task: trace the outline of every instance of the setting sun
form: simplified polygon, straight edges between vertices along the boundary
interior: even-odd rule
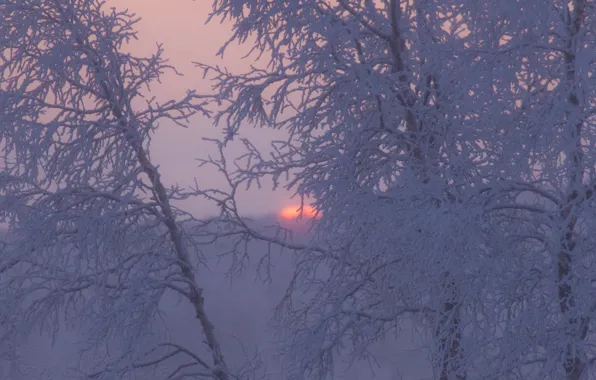
[[[297,219],[300,215],[300,205],[292,205],[285,208],[281,210],[279,214],[282,218],[290,220],[291,219]],[[304,205],[302,211],[303,216],[309,218],[315,217],[316,212],[311,206]]]

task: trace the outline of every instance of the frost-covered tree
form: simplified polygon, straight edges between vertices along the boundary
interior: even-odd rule
[[[542,2],[527,1],[500,7],[487,3],[483,8],[491,27],[478,36],[493,34],[491,48],[478,38],[469,51],[486,62],[484,93],[493,100],[492,109],[482,118],[493,125],[495,138],[486,142],[487,154],[491,155],[495,165],[492,200],[487,203],[487,211],[499,226],[492,252],[509,260],[507,274],[497,275],[493,294],[500,303],[493,305],[501,309],[499,357],[538,378],[588,379],[596,376],[593,365],[595,359],[593,330],[594,306],[593,272],[594,264],[593,248],[595,241],[590,232],[594,222],[594,113],[594,47],[595,9],[587,0]]]
[[[212,17],[230,18],[235,28],[231,42],[249,43],[265,64],[239,74],[200,64],[215,80],[216,121],[226,127],[228,140],[237,134],[242,122],[255,123],[288,131],[289,139],[273,143],[273,156],[266,157],[244,139],[247,152],[234,175],[248,183],[271,175],[277,185],[288,175],[287,187],[313,202],[320,213],[316,246],[302,248],[292,290],[302,286],[310,296],[308,303],[293,309],[291,291],[280,307],[280,318],[291,331],[287,343],[289,377],[321,379],[332,373],[335,351],[366,358],[368,345],[386,337],[408,315],[427,329],[436,379],[593,378],[592,318],[594,314],[593,263],[594,184],[593,112],[594,102],[594,7],[586,0],[521,1],[445,0],[354,0],[286,2],[215,0]]]
[[[38,328],[55,336],[62,327],[75,328],[81,335],[80,351],[83,374],[95,379],[131,378],[140,370],[158,368],[157,376],[170,379],[211,378],[221,380],[250,376],[250,371],[231,372],[225,361],[216,332],[206,310],[200,270],[202,261],[200,245],[211,240],[216,230],[176,206],[176,202],[202,193],[167,185],[151,157],[150,144],[153,131],[165,120],[185,127],[193,115],[203,112],[201,98],[190,90],[182,98],[159,102],[150,96],[150,84],[158,82],[165,71],[176,71],[164,57],[160,45],[153,56],[138,57],[124,51],[127,41],[136,37],[134,26],[137,20],[130,12],[107,8],[100,0],[0,0],[0,139],[2,146],[0,181],[0,216],[8,230],[0,258],[0,346],[4,351],[17,346]],[[175,294],[187,303],[197,321],[189,334],[195,335],[197,344],[191,348],[169,340],[160,321],[160,300],[167,294]]]
[[[247,141],[248,155],[242,159],[250,163],[236,173],[249,182],[260,176],[272,175],[276,182],[285,174],[293,175],[288,187],[313,200],[321,215],[318,227],[323,248],[307,251],[297,271],[297,283],[316,290],[310,304],[299,310],[289,309],[290,297],[283,302],[280,316],[295,329],[288,353],[294,364],[292,376],[322,378],[332,372],[333,352],[349,340],[348,354],[366,358],[368,344],[383,339],[406,314],[421,316],[432,332],[435,373],[438,379],[466,378],[467,367],[462,320],[467,299],[472,299],[473,271],[480,271],[476,252],[482,248],[482,206],[469,194],[482,184],[482,145],[477,142],[486,137],[473,114],[478,106],[469,96],[479,65],[472,60],[458,62],[458,52],[465,50],[468,38],[462,12],[467,2],[396,1],[310,1],[286,3],[218,1],[214,7],[214,16],[231,17],[235,23],[233,40],[254,40],[254,50],[267,56],[267,67],[236,76],[215,67],[199,65],[216,76],[215,100],[225,104],[216,117],[233,137],[244,120],[259,122],[273,128],[287,129],[289,140],[275,143],[272,159],[265,158]],[[314,269],[320,266],[329,272],[323,275]],[[475,350],[469,342],[468,352]]]

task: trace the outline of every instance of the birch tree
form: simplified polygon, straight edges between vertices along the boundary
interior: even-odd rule
[[[280,316],[287,325],[295,326],[288,349],[291,378],[326,378],[333,370],[333,351],[348,343],[347,353],[356,358],[367,356],[367,347],[396,328],[405,315],[422,316],[432,332],[434,370],[438,379],[465,379],[469,364],[466,352],[474,351],[471,341],[466,344],[462,328],[466,298],[472,299],[473,271],[483,271],[475,253],[482,247],[482,211],[468,190],[483,184],[482,155],[478,142],[484,130],[477,130],[476,103],[469,98],[478,65],[472,60],[457,62],[458,55],[466,46],[464,2],[394,1],[310,1],[290,3],[215,1],[213,17],[230,17],[234,22],[233,42],[254,38],[253,49],[267,57],[267,68],[234,75],[225,70],[198,64],[215,78],[214,100],[225,105],[214,117],[233,137],[244,120],[289,131],[289,140],[274,142],[272,158],[265,158],[246,140],[247,155],[236,175],[249,183],[262,176],[271,175],[276,183],[285,175],[292,176],[287,186],[301,196],[310,197],[322,215],[318,225],[322,247],[306,250],[296,273],[296,285],[316,289],[310,304],[299,310],[292,310],[290,296],[280,306]]]
[[[8,227],[8,237],[0,257],[0,318],[2,325],[0,345],[3,349],[17,345],[39,328],[55,337],[63,326],[81,331],[83,372],[75,378],[111,379],[130,378],[140,370],[157,368],[157,376],[166,379],[214,378],[220,380],[250,376],[249,371],[232,372],[225,359],[214,325],[205,306],[205,295],[201,286],[201,244],[214,236],[207,228],[208,221],[199,221],[176,205],[177,201],[200,195],[199,191],[166,185],[151,155],[150,145],[154,130],[164,121],[188,127],[192,115],[204,113],[202,98],[190,90],[180,98],[159,102],[150,95],[150,85],[159,81],[165,72],[176,72],[164,57],[161,45],[152,56],[138,57],[124,51],[127,41],[136,38],[135,25],[137,18],[127,11],[108,9],[101,0],[0,0],[0,137],[3,149],[2,160],[0,210],[1,219]],[[197,346],[186,347],[168,339],[160,322],[159,301],[167,294],[176,294],[187,302],[196,316],[196,326],[188,333],[196,336]]]
[[[505,117],[504,137],[488,145],[502,152],[495,156],[506,171],[501,184],[508,183],[501,190],[503,205],[490,207],[511,209],[506,213],[500,212],[500,219],[515,220],[514,227],[501,239],[513,241],[518,248],[517,268],[510,268],[519,274],[518,280],[509,279],[509,289],[517,288],[515,301],[511,295],[507,296],[506,309],[509,313],[509,347],[516,349],[518,360],[531,362],[535,376],[545,378],[587,379],[594,377],[593,322],[594,310],[592,276],[594,262],[592,249],[594,242],[590,232],[594,219],[593,187],[594,167],[594,89],[592,76],[594,68],[594,9],[587,1],[530,2],[509,7],[508,23],[501,21],[499,31],[502,36],[498,47],[480,52],[486,62],[494,62],[491,71],[499,74],[499,84],[493,90],[498,105],[494,112]],[[530,10],[532,18],[519,15]]]

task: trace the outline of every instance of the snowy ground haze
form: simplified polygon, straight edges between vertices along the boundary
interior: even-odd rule
[[[266,274],[258,271],[258,260],[268,248],[264,242],[251,243],[250,252],[254,253],[241,274],[228,277],[226,273],[230,267],[230,258],[220,254],[230,249],[231,242],[222,240],[208,247],[203,247],[202,256],[207,257],[207,266],[199,270],[200,282],[205,290],[206,303],[211,311],[213,320],[217,323],[216,330],[228,359],[232,363],[242,363],[257,350],[261,352],[266,372],[273,378],[278,378],[282,375],[277,349],[279,341],[279,332],[273,320],[274,311],[286,290],[293,273],[294,261],[290,251],[273,248],[271,263],[270,280],[266,280]],[[377,362],[351,360],[339,358],[336,379],[353,380],[368,378],[383,380],[419,380],[431,378],[427,351],[421,343],[419,334],[408,322],[404,321],[400,335],[387,337],[386,341],[371,347]],[[25,344],[16,350],[16,362],[12,363],[6,360],[0,365],[2,378],[14,380],[61,380],[80,379],[80,375],[72,370],[81,364],[77,358],[78,349],[83,346],[79,340],[81,336],[76,329],[65,329],[52,338],[47,334],[33,332]],[[160,320],[156,327],[170,341],[203,352],[202,344],[196,341],[195,333],[189,333],[193,328],[194,318],[187,304],[173,293],[165,293],[160,302]],[[308,242],[307,233],[310,227],[306,220],[296,221],[281,218],[277,215],[256,217],[253,222],[264,232],[274,231],[277,223],[291,231],[293,241],[297,243]],[[159,368],[156,374],[152,368],[141,371],[135,379],[160,380],[185,361],[174,360]]]

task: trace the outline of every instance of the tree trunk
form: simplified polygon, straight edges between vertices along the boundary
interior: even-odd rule
[[[585,356],[577,344],[586,339],[588,328],[588,319],[581,317],[577,317],[576,303],[574,295],[574,291],[571,281],[573,279],[572,270],[572,256],[576,243],[573,236],[573,231],[576,224],[576,217],[570,215],[572,207],[568,207],[562,214],[563,219],[571,219],[567,224],[562,244],[562,248],[558,256],[558,293],[560,309],[561,313],[566,320],[565,338],[569,341],[565,349],[563,365],[567,380],[578,380],[580,379],[586,365]],[[577,193],[573,193],[576,195],[569,198],[572,203],[577,197]]]
[[[467,376],[461,367],[463,352],[461,346],[461,338],[462,336],[460,318],[461,307],[457,300],[459,291],[457,285],[454,280],[449,278],[449,273],[445,273],[443,289],[446,291],[445,300],[439,315],[439,322],[435,334],[439,342],[438,365],[439,375],[438,380],[465,380]]]
[[[586,358],[581,346],[587,335],[588,329],[588,320],[583,317],[579,317],[572,283],[573,277],[572,265],[573,265],[576,243],[574,235],[577,222],[576,210],[587,197],[583,190],[583,156],[581,143],[583,120],[576,120],[573,112],[568,112],[567,119],[571,126],[571,137],[576,143],[575,148],[568,159],[570,164],[569,179],[569,194],[566,207],[561,211],[561,220],[565,225],[561,245],[561,249],[558,255],[558,294],[560,311],[566,324],[565,335],[567,342],[564,354],[563,366],[567,380],[579,380],[586,366]],[[577,38],[583,25],[586,5],[585,0],[569,0],[564,11],[568,13],[568,30],[570,31],[569,40],[564,58],[567,82],[572,88],[568,101],[571,109],[581,116],[582,107],[577,94],[575,45],[573,41]]]

